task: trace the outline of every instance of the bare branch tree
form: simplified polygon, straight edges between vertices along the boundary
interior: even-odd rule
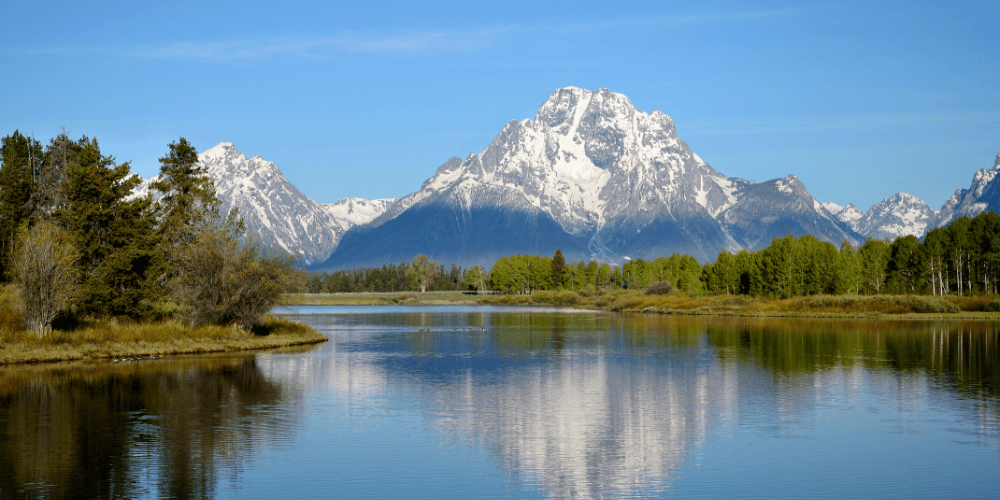
[[[68,303],[76,288],[78,275],[76,266],[77,254],[69,239],[69,233],[46,221],[40,221],[28,230],[22,230],[12,254],[10,269],[16,286],[21,295],[23,302],[25,327],[40,336],[44,335],[51,330],[51,324],[57,315]]]
[[[236,324],[245,329],[255,326],[262,316],[279,303],[283,293],[296,287],[300,276],[293,266],[294,259],[288,255],[266,251],[252,241],[241,243],[226,230],[205,228],[194,241],[180,249],[176,259],[178,273],[172,282],[171,291],[174,298],[185,308],[188,321],[193,325],[214,324]]]

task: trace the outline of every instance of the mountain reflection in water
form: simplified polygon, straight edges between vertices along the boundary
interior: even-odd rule
[[[0,497],[192,497],[241,496],[240,489],[253,482],[256,495],[371,497],[486,497],[609,498],[662,496],[844,496],[989,496],[1000,484],[996,474],[1000,441],[1000,330],[996,322],[702,318],[515,309],[454,307],[450,308],[342,308],[338,314],[289,314],[330,336],[329,343],[293,354],[163,360],[121,366],[108,363],[0,368]],[[269,474],[256,461],[262,454],[285,468]],[[292,480],[296,472],[310,481]]]

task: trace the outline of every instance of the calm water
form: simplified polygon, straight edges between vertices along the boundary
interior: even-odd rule
[[[0,368],[0,497],[7,498],[278,498],[620,498],[681,497],[892,498],[997,498],[1000,488],[1000,324],[994,322],[918,322],[680,318],[542,309],[479,307],[294,308],[289,315],[330,336],[330,342],[316,347],[254,355],[183,357],[116,365],[110,362]]]

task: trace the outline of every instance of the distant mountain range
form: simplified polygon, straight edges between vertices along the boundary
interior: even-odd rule
[[[305,195],[288,181],[275,164],[257,156],[249,159],[232,144],[223,142],[199,154],[199,162],[208,169],[208,175],[213,178],[222,213],[227,213],[235,206],[243,218],[248,233],[258,236],[263,244],[273,248],[279,248],[301,258],[305,263],[310,264],[324,260],[333,252],[345,232],[356,225],[367,223],[382,213],[394,200],[368,200],[349,198],[330,204],[321,205]],[[149,187],[159,176],[144,180],[136,189],[137,196],[149,193]]]
[[[600,260],[614,263],[686,252],[703,261],[713,260],[720,250],[758,249],[767,246],[774,236],[810,234],[838,245],[845,239],[856,245],[868,238],[891,238],[911,234],[919,236],[958,217],[1000,208],[1000,190],[993,185],[1000,167],[1000,152],[992,170],[979,170],[969,190],[961,189],[936,213],[918,198],[901,192],[862,212],[852,205],[819,204],[794,175],[761,183],[725,176],[706,163],[679,138],[671,118],[656,110],[648,114],[635,108],[626,96],[604,89],[592,91],[571,87],[557,90],[541,105],[535,118],[509,122],[485,149],[464,159],[451,158],[416,191],[399,199],[366,200],[353,197],[322,206],[304,195],[283,176],[276,165],[258,156],[248,159],[230,143],[221,143],[198,155],[214,180],[224,210],[238,206],[250,233],[257,234],[264,243],[300,256],[313,269],[338,269],[403,262],[422,252],[438,262],[464,265],[490,264],[501,256],[517,253],[548,254],[560,247],[568,260]],[[150,179],[137,189],[137,195],[147,191]]]

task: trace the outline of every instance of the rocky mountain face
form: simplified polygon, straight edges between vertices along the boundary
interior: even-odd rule
[[[876,239],[895,239],[902,236],[912,235],[920,237],[932,226],[937,219],[937,213],[928,206],[925,202],[914,196],[904,193],[897,194],[871,207],[868,212],[856,221],[858,232],[866,237]]]
[[[975,173],[969,189],[958,189],[952,197],[936,213],[923,201],[916,197],[905,193],[899,193],[871,207],[868,212],[863,213],[852,204],[842,208],[834,203],[826,203],[822,205],[838,219],[866,238],[891,239],[909,235],[921,237],[932,228],[946,226],[956,219],[963,216],[975,216],[985,211],[990,210],[1000,213],[1000,190],[998,176],[1000,172],[1000,153],[998,153],[992,169],[982,169]]]
[[[759,248],[768,244],[773,236],[810,233],[838,244],[845,239],[858,243],[862,238],[817,203],[794,176],[760,184],[724,176],[698,157],[677,134],[673,121],[659,110],[647,113],[636,109],[625,96],[605,89],[592,91],[571,87],[557,90],[542,105],[534,119],[509,122],[484,150],[463,159],[451,158],[415,192],[402,198],[369,224],[347,232],[331,259],[313,268],[328,269],[404,261],[421,252],[439,261],[464,264],[489,263],[500,256],[514,253],[551,254],[558,246],[569,259],[622,262],[627,258],[653,258],[674,253],[688,253],[704,261],[713,259],[721,249]]]
[[[277,248],[301,257],[307,265],[326,259],[336,247],[343,233],[355,225],[367,222],[379,215],[392,200],[376,200],[346,199],[330,205],[321,205],[305,195],[289,182],[274,163],[257,156],[249,159],[232,144],[223,142],[199,154],[199,163],[207,168],[209,176],[213,179],[223,215],[235,206],[243,218],[248,234],[255,235],[268,247]],[[158,176],[145,180],[136,190],[134,195],[145,195]]]
[[[974,174],[971,185],[969,189],[958,189],[950,199],[946,201],[940,210],[934,227],[944,227],[954,220],[965,215],[972,217],[988,210],[1000,213],[1000,180],[997,180],[1000,172],[1000,152],[998,152],[992,169],[982,169]]]
[[[592,91],[571,87],[557,90],[541,105],[535,118],[509,122],[485,149],[464,159],[451,158],[415,192],[400,199],[366,200],[352,197],[322,206],[306,196],[286,179],[275,164],[260,157],[247,158],[230,143],[221,143],[198,156],[214,181],[224,211],[237,206],[250,233],[258,236],[264,244],[298,255],[314,270],[335,269],[404,262],[421,252],[442,263],[490,264],[503,255],[522,253],[550,255],[560,247],[568,260],[598,260],[616,263],[638,258],[652,259],[674,253],[690,254],[702,261],[712,261],[720,250],[758,249],[767,246],[774,236],[809,234],[838,245],[845,240],[857,245],[867,237],[890,239],[910,234],[921,236],[930,228],[946,225],[959,216],[1000,209],[1000,189],[995,186],[1000,168],[1000,152],[992,169],[976,172],[970,189],[959,189],[937,214],[918,198],[900,192],[862,213],[853,204],[818,203],[794,175],[759,183],[727,177],[707,164],[678,137],[673,119],[658,111],[638,111],[625,96],[605,89]],[[137,188],[136,195],[145,195],[154,177]]]
[[[904,193],[899,193],[871,207],[868,212],[863,213],[852,204],[837,210],[835,204],[825,204],[826,208],[838,219],[866,238],[883,239],[888,239],[892,240],[902,236],[911,235],[921,237],[937,220],[937,213],[930,208],[925,202],[914,196]]]
[[[393,198],[370,200],[359,198],[345,198],[334,203],[321,205],[336,221],[337,227],[342,231],[346,231],[352,227],[370,222],[384,213],[397,199]]]

